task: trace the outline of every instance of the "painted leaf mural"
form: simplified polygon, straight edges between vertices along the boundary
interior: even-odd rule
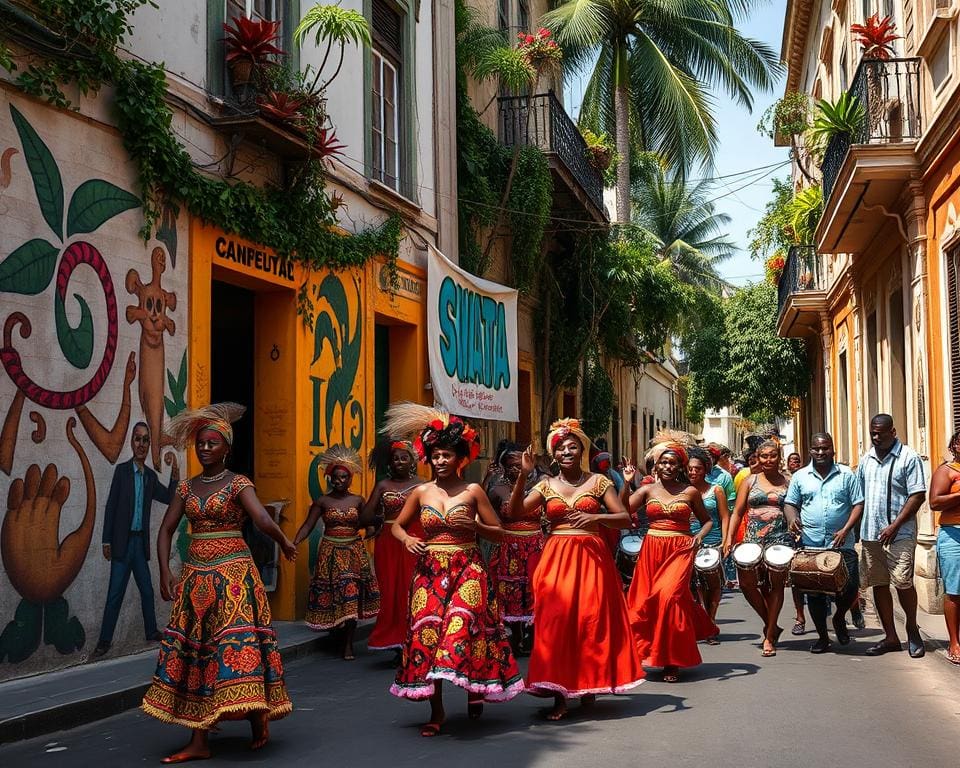
[[[57,237],[63,239],[64,191],[61,175],[53,156],[41,138],[25,118],[14,106],[10,105],[13,122],[21,140],[25,159],[30,172],[42,216]]]
[[[52,280],[56,265],[59,249],[42,239],[33,239],[13,251],[0,265],[0,291],[26,295],[36,295],[44,291]]]
[[[130,193],[106,181],[99,179],[91,179],[82,183],[72,195],[67,215],[67,237],[77,234],[93,232],[110,219],[123,212],[140,206],[140,200]]]

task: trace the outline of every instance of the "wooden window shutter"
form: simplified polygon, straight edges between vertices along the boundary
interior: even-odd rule
[[[373,0],[372,9],[373,32],[378,44],[398,62],[402,60],[402,16],[385,0]]]
[[[950,337],[950,363],[953,427],[955,431],[960,429],[960,305],[960,297],[957,292],[960,287],[960,276],[958,272],[960,268],[960,247],[955,247],[947,255],[948,318]]]

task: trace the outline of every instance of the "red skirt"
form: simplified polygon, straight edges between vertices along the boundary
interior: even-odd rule
[[[599,535],[554,533],[548,537],[533,580],[536,614],[534,645],[530,659],[527,684],[528,691],[535,694],[560,694],[569,697],[591,694],[622,693],[640,684],[644,675],[631,633],[621,580],[606,544]]]
[[[390,691],[396,696],[417,700],[427,699],[433,694],[435,682],[445,680],[488,701],[503,701],[512,698],[524,689],[522,677],[512,653],[493,593],[489,591],[487,575],[478,547],[431,547],[417,561],[411,586],[410,620],[401,663]]]
[[[544,544],[544,537],[542,532],[538,530],[522,535],[505,531],[502,541],[494,547],[489,564],[491,587],[498,599],[503,621],[510,622],[532,623],[534,619],[534,602],[532,586],[532,577],[538,563]]]
[[[694,600],[690,585],[696,551],[691,548],[692,537],[686,535],[662,536],[648,534],[644,539],[627,599],[639,656],[647,666],[662,667],[668,666],[689,667],[698,665],[702,661],[697,642],[720,632],[702,607]]]
[[[388,522],[384,527],[382,534],[377,538],[374,550],[374,568],[380,589],[380,607],[375,626],[368,640],[368,649],[373,650],[396,649],[402,648],[409,625],[410,587],[416,562],[416,556],[407,551],[403,544],[393,536]]]

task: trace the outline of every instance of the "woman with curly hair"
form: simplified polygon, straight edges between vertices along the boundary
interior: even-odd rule
[[[342,659],[355,660],[353,640],[358,620],[376,617],[380,606],[379,586],[371,567],[369,556],[359,533],[373,522],[376,508],[365,508],[363,497],[349,492],[353,475],[361,470],[360,461],[356,453],[342,446],[334,446],[319,457],[319,465],[325,468],[324,473],[331,490],[312,503],[307,517],[295,536],[294,544],[298,545],[307,538],[321,517],[324,523],[323,536],[319,545],[314,573],[310,583],[305,621],[308,627],[317,631],[338,630],[342,637]]]
[[[473,720],[481,715],[484,701],[505,701],[523,691],[523,682],[511,649],[477,543],[478,530],[486,538],[499,542],[504,532],[482,486],[462,480],[464,467],[479,455],[480,446],[476,431],[460,419],[440,410],[411,403],[398,403],[388,410],[384,431],[397,435],[418,433],[414,445],[422,461],[430,464],[435,479],[411,490],[391,532],[417,560],[411,587],[410,621],[399,670],[390,691],[398,697],[431,701],[430,719],[419,731],[424,738],[438,736],[445,718],[441,684],[445,680],[467,691],[468,715]],[[418,519],[424,534],[423,539],[410,533],[413,522]]]
[[[263,747],[269,739],[269,720],[279,719],[293,711],[284,682],[282,663],[266,592],[241,531],[245,517],[279,545],[288,561],[296,559],[296,548],[265,510],[248,478],[227,470],[226,463],[233,440],[232,425],[246,409],[234,403],[221,403],[183,412],[168,423],[167,434],[180,451],[192,442],[202,468],[199,475],[179,483],[160,527],[157,545],[161,598],[173,602],[170,622],[164,632],[155,675],[142,703],[143,711],[163,721],[192,728],[190,743],[161,761],[167,764],[210,758],[208,731],[221,720],[247,719],[251,722],[253,750]],[[172,576],[169,565],[172,538],[185,513],[191,525],[190,546],[179,578]]]
[[[388,438],[380,441],[369,455],[368,466],[379,474],[387,474],[376,485],[364,509],[364,518],[374,512],[380,525],[388,531],[386,535],[377,535],[373,559],[381,594],[380,607],[375,626],[368,639],[368,650],[395,650],[399,664],[401,650],[406,636],[409,618],[410,590],[416,559],[389,531],[396,521],[409,493],[423,482],[416,475],[418,457],[411,441]],[[410,532],[417,536],[423,536],[415,522]]]
[[[608,548],[600,534],[601,527],[628,528],[631,520],[615,491],[614,484],[607,477],[589,472],[587,454],[591,442],[575,419],[564,419],[554,423],[547,437],[547,449],[559,467],[558,476],[544,479],[525,495],[525,480],[533,470],[535,462],[531,448],[523,453],[521,471],[515,482],[510,506],[511,514],[528,516],[544,508],[551,529],[533,578],[536,629],[527,678],[527,691],[534,695],[554,697],[554,704],[546,719],[557,722],[567,715],[567,698],[579,696],[582,704],[590,705],[598,694],[622,693],[640,684],[644,676],[631,634],[620,576]]]

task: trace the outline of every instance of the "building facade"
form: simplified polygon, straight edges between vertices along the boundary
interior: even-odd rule
[[[839,459],[855,465],[870,448],[867,426],[872,415],[883,411],[893,416],[900,438],[922,454],[929,474],[946,456],[949,437],[956,427],[958,355],[956,345],[956,220],[960,93],[960,58],[957,54],[958,17],[955,3],[921,0],[846,2],[789,0],[785,19],[782,55],[788,71],[786,90],[833,102],[843,93],[854,95],[863,108],[863,119],[853,132],[832,136],[817,163],[803,152],[794,158],[796,187],[821,186],[825,205],[812,243],[792,247],[780,287],[779,334],[807,339],[814,364],[814,378],[802,418],[810,431],[826,429],[834,433]],[[925,506],[920,513],[916,577],[922,608],[939,612],[942,601],[935,556],[936,518]],[[889,60],[866,58],[850,28],[873,14],[892,18],[898,35]]]
[[[236,429],[231,467],[252,477],[262,501],[270,502],[291,539],[323,485],[316,456],[340,442],[366,455],[388,402],[400,399],[431,402],[425,348],[425,257],[427,242],[451,254],[456,245],[453,4],[440,0],[417,3],[358,0],[344,4],[364,13],[373,31],[371,48],[345,47],[341,76],[326,89],[326,111],[345,149],[329,162],[325,192],[343,202],[338,214],[343,237],[399,217],[403,223],[395,288],[385,256],[344,270],[312,269],[279,258],[270,247],[217,227],[170,199],[146,243],[139,235],[144,219],[138,171],[117,128],[111,87],[83,96],[73,84],[64,90],[75,109],[58,108],[20,92],[13,72],[0,75],[0,319],[4,328],[0,360],[0,495],[8,501],[0,534],[0,680],[84,662],[96,643],[111,565],[100,555],[104,505],[116,465],[130,458],[131,428],[142,419],[154,434],[149,464],[166,484],[175,465],[185,478],[199,470],[194,456],[175,453],[161,438],[164,421],[187,406],[232,399],[249,407]],[[281,47],[294,67],[312,76],[324,59],[324,43],[295,45],[292,30],[310,5],[305,1],[212,0],[140,7],[121,56],[164,63],[172,132],[205,176],[261,189],[281,186],[309,156],[303,142],[234,95],[225,65],[223,23],[239,16],[279,21]],[[275,618],[294,619],[303,615],[311,557],[267,565]],[[56,32],[25,11],[0,33],[21,65],[45,51],[36,41]],[[145,648],[137,590],[127,590],[111,655]],[[151,550],[165,507],[157,502],[152,507]],[[354,491],[368,494],[375,479],[369,474],[354,480]],[[175,540],[175,550],[186,547],[185,523]],[[156,611],[162,626],[166,606],[157,599]]]

